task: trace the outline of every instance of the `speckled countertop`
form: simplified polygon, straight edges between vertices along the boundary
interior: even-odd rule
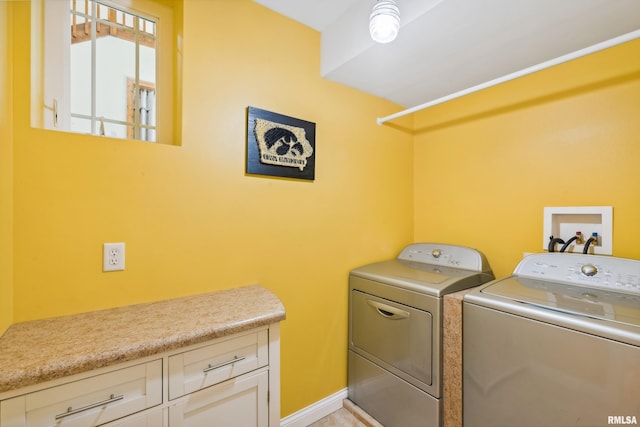
[[[457,427],[462,425],[462,417],[463,411],[462,402],[463,362],[462,342],[463,325],[462,310],[463,296],[475,288],[472,288],[445,295],[443,302],[443,421],[444,427]]]
[[[0,392],[7,391],[151,355],[285,320],[285,309],[280,300],[268,290],[260,286],[248,286],[221,291],[174,299],[22,323],[11,325],[0,339]]]

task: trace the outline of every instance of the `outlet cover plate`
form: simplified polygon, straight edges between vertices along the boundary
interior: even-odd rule
[[[112,271],[121,271],[125,269],[125,243],[121,242],[119,243],[104,243],[103,248],[103,272]]]

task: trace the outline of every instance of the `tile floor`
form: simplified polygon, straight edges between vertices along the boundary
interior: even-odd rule
[[[308,427],[368,427],[367,425],[361,422],[345,408],[340,408],[339,410],[334,412],[315,422]]]
[[[343,407],[336,411],[313,423],[309,427],[383,427],[381,424],[348,399],[343,400]]]

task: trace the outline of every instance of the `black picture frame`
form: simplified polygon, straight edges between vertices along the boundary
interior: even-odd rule
[[[316,124],[308,121],[249,106],[247,109],[246,174],[253,174],[307,180],[315,180],[315,157],[316,152],[315,135]]]

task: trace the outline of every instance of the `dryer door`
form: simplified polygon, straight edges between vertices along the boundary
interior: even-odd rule
[[[432,317],[431,313],[402,304],[374,296],[354,289],[351,295],[351,340],[351,344],[353,349],[376,363],[413,383],[417,380],[426,385],[432,385]]]

